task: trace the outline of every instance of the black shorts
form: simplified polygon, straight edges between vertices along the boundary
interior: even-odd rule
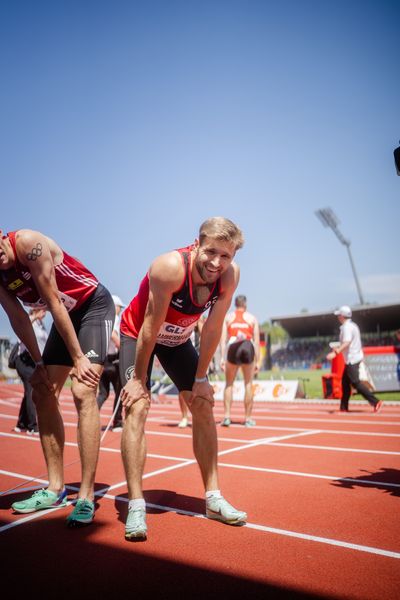
[[[227,355],[227,361],[231,363],[236,365],[249,364],[253,363],[255,356],[255,352],[253,344],[250,340],[244,340],[242,341],[235,342],[229,345]]]
[[[99,284],[95,291],[85,303],[78,309],[69,313],[73,325],[83,352],[89,359],[91,363],[104,365],[115,318],[115,306],[110,293],[103,285]],[[73,362],[63,339],[53,323],[43,354],[43,360],[46,365],[52,365],[73,366]]]
[[[156,344],[150,359],[147,374],[147,381],[146,385],[150,390],[151,382],[151,373],[153,364],[154,356],[157,356],[163,368],[180,392],[192,390],[197,369],[198,361],[198,355],[191,341],[187,340],[184,344],[172,347]],[[131,377],[134,369],[137,340],[129,336],[121,334],[120,339],[120,377],[123,387]]]

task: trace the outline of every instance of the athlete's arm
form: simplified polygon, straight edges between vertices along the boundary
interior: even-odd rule
[[[222,333],[220,343],[220,354],[221,356],[220,361],[221,367],[224,371],[225,365],[225,358],[226,348],[228,336],[228,325],[229,315],[227,315],[224,320],[222,331]]]
[[[196,375],[196,379],[200,379],[205,377],[210,363],[214,355],[220,341],[224,320],[231,304],[233,295],[238,285],[240,273],[238,265],[232,263],[227,270],[221,277],[221,284],[222,292],[212,309],[203,327],[202,334],[200,340],[200,348],[198,365]],[[213,391],[211,385],[206,381],[201,383],[194,383],[192,390],[192,399],[197,396],[203,397],[213,403]]]
[[[49,390],[53,390],[52,386],[48,378],[46,369],[41,362],[41,355],[36,336],[34,332],[31,320],[28,314],[23,308],[18,300],[0,285],[0,303],[4,309],[9,319],[12,328],[18,338],[26,347],[33,361],[37,363],[35,371],[35,381],[36,385],[40,384],[44,384]]]
[[[12,328],[19,340],[21,340],[26,347],[33,360],[38,363],[41,359],[41,356],[36,337],[33,329],[31,320],[28,314],[23,308],[17,298],[10,294],[0,285],[0,302],[8,317]]]
[[[146,385],[148,365],[156,342],[158,332],[165,319],[173,293],[181,286],[184,275],[184,271],[181,259],[178,253],[172,252],[156,258],[149,269],[149,296],[143,323],[138,336],[136,351],[134,374],[121,391],[121,400],[125,407],[129,408],[134,403],[141,399],[146,399],[148,402],[149,394]]]
[[[52,315],[56,328],[63,339],[73,361],[78,380],[91,387],[96,387],[100,377],[92,367],[90,361],[83,353],[69,315],[61,300],[56,281],[54,263],[47,238],[39,232],[30,230],[23,230],[18,233],[16,239],[16,248],[19,261],[29,270],[39,293]]]

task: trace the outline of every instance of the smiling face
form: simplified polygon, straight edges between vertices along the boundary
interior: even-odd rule
[[[3,231],[0,229],[0,269],[5,270],[9,269],[13,266],[15,262],[13,253],[8,237],[3,235]]]
[[[215,282],[229,267],[235,255],[236,249],[234,243],[207,237],[203,239],[201,244],[196,240],[193,263],[195,270],[200,278],[202,283],[211,284]]]

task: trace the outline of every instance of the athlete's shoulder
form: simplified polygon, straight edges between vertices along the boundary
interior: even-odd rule
[[[227,270],[222,274],[221,279],[221,291],[223,292],[227,290],[235,290],[239,282],[240,274],[240,269],[236,262],[232,262],[229,266]]]
[[[180,283],[185,272],[183,262],[179,252],[174,250],[160,255],[154,259],[150,266],[149,275],[150,282],[155,281],[166,284],[170,283],[173,287],[178,283]]]

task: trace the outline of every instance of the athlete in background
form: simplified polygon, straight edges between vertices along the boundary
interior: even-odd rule
[[[47,488],[36,492],[30,498],[13,504],[12,508],[21,514],[67,504],[67,493],[64,486],[63,452],[65,435],[63,422],[59,407],[59,395],[69,374],[72,379],[72,392],[78,415],[78,439],[82,473],[81,483],[75,508],[66,520],[69,526],[88,524],[94,519],[94,481],[99,451],[100,431],[99,411],[96,402],[96,393],[106,354],[115,316],[114,304],[109,292],[81,262],[68,254],[52,239],[37,231],[22,229],[3,235],[0,230],[0,301],[18,338],[24,343],[36,366],[32,376],[33,398],[37,412],[40,437],[48,472],[49,484]],[[42,357],[29,317],[20,303],[35,308],[48,308],[54,320]]]
[[[146,539],[147,534],[145,502],[142,490],[142,479],[146,455],[144,428],[150,404],[150,386],[153,357],[157,356],[163,368],[177,387],[192,413],[193,448],[201,473],[206,493],[206,516],[230,524],[242,524],[248,516],[231,506],[220,494],[217,470],[217,439],[215,422],[213,416],[213,389],[207,379],[207,369],[219,342],[224,319],[239,279],[239,268],[233,261],[236,252],[243,244],[243,237],[239,228],[226,218],[216,217],[204,222],[200,229],[199,238],[190,246],[161,255],[154,260],[135,297],[122,315],[121,325],[120,369],[123,386],[121,397],[126,413],[122,436],[122,455],[128,487],[129,507],[125,533],[126,539]],[[202,313],[209,309],[210,313],[201,332],[199,355],[189,338]]]
[[[245,409],[245,427],[252,427],[257,423],[252,419],[253,399],[253,379],[259,368],[260,352],[260,343],[259,325],[256,317],[247,311],[247,298],[243,295],[238,295],[235,299],[236,310],[228,314],[225,320],[221,341],[221,366],[224,370],[226,382],[224,393],[224,406],[225,412],[222,426],[229,426],[231,422],[231,407],[233,396],[233,386],[238,370],[242,369],[245,391],[244,403]]]

